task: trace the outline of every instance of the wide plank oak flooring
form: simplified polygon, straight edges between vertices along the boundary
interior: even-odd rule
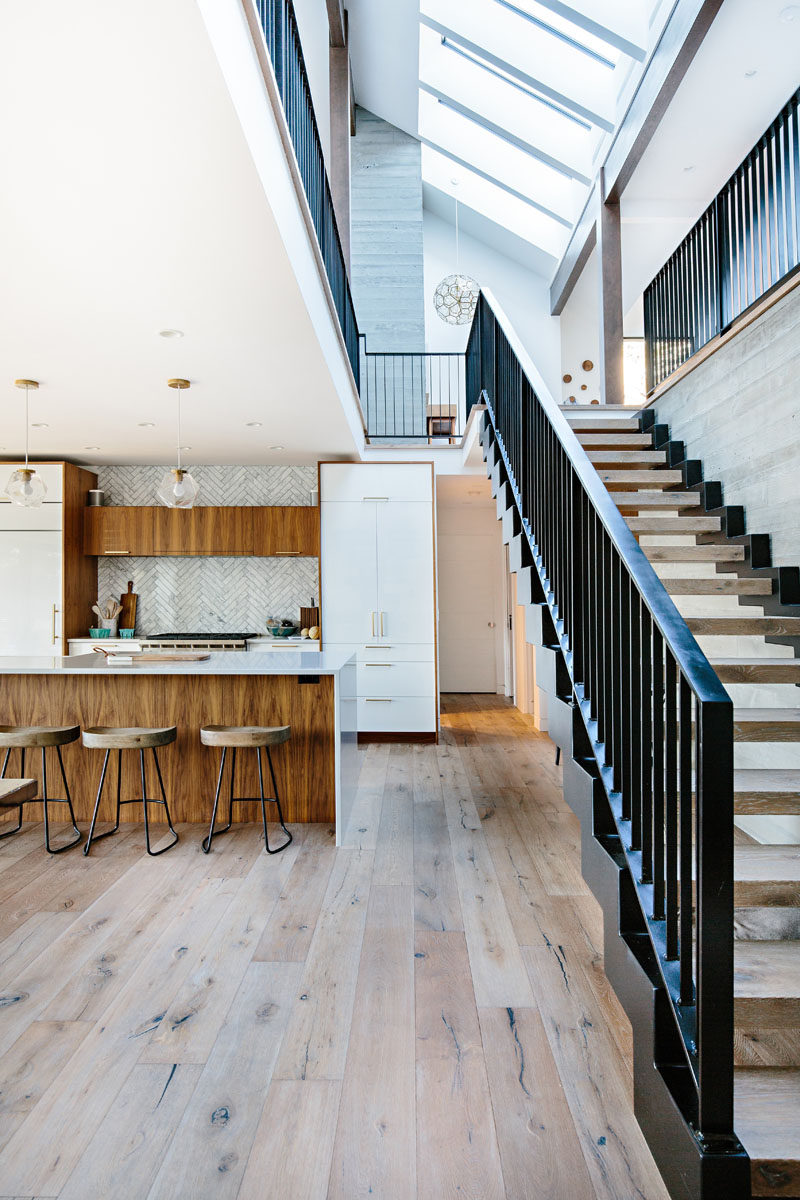
[[[603,974],[601,913],[581,879],[577,823],[563,801],[552,742],[506,701],[491,695],[445,695],[440,745],[375,745],[362,749],[356,812],[359,845],[337,850],[328,826],[295,826],[291,849],[269,859],[259,849],[257,825],[240,825],[203,856],[200,827],[183,826],[179,846],[161,859],[147,859],[135,824],[83,855],[45,856],[36,826],[0,848],[0,1200],[360,1200],[668,1200],[632,1110],[630,1027]]]

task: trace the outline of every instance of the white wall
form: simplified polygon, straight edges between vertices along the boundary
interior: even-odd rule
[[[549,286],[546,280],[462,232],[459,241],[459,269],[474,277],[479,284],[491,290],[508,316],[517,334],[555,396],[559,396],[560,362],[559,319],[549,316]],[[452,225],[425,209],[423,215],[426,348],[431,351],[461,351],[465,350],[468,326],[448,326],[436,314],[433,302],[434,290],[443,277],[455,271],[455,231]]]
[[[329,25],[326,0],[294,0],[294,8],[297,20],[303,54],[309,80],[314,108],[326,163],[330,163],[330,99],[329,66]]]
[[[593,251],[561,315],[560,327],[561,341],[561,371],[558,384],[554,394],[563,403],[567,403],[572,395],[578,403],[589,403],[600,400],[599,341],[599,285],[597,252]],[[588,360],[594,364],[591,371],[583,371],[582,363]],[[560,377],[568,373],[573,377],[569,383],[564,383]],[[581,385],[586,385],[586,390],[581,390]]]

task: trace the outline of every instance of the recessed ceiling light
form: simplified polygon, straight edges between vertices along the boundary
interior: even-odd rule
[[[176,329],[164,329],[159,332],[159,336],[163,338],[169,339],[182,338],[184,335],[183,331]]]
[[[753,78],[757,73],[757,69],[749,69],[744,72],[744,78]]]
[[[268,449],[275,451],[282,451],[285,447],[281,445],[273,445],[268,447]]]
[[[781,20],[787,23],[793,23],[800,20],[800,6],[796,5],[792,5],[783,9],[780,13]]]
[[[89,451],[96,451],[100,450],[100,446],[86,446],[85,445],[84,450]]]
[[[47,428],[50,426],[46,423],[41,422],[37,423],[32,423],[32,428]]]
[[[156,424],[153,422],[140,422],[137,427],[148,428],[153,428]]]
[[[184,445],[179,447],[180,452],[186,452],[191,451],[192,447],[188,445]]]
[[[262,427],[262,422],[258,421],[251,421],[245,423],[247,427],[254,428],[258,428]]]
[[[683,167],[683,171],[686,173],[689,173],[695,170],[695,164],[690,164]]]

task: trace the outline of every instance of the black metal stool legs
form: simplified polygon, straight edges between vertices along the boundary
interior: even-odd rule
[[[274,795],[271,799],[276,803],[279,822],[287,838],[283,844],[275,849],[270,849],[268,840],[261,754],[261,747],[257,747],[260,793],[265,843],[265,847],[268,854],[275,854],[288,847],[292,840],[292,835],[285,825],[282,812],[274,769],[269,746],[267,746],[266,751]]]
[[[23,808],[22,803],[18,807],[18,822],[17,826],[0,834],[0,840],[16,833],[22,828]],[[9,758],[11,750],[7,747],[0,773],[0,778],[5,778]],[[21,754],[21,777],[24,777],[25,750],[22,747]]]
[[[255,800],[261,804],[262,818],[266,851],[270,854],[278,853],[292,843],[292,835],[284,823],[269,746],[266,750],[274,794],[271,798],[264,795],[263,769],[260,746],[254,747],[257,755],[260,796],[256,798],[234,796],[234,782],[236,759],[236,748],[232,747],[230,774],[228,813],[228,820],[226,825],[215,829],[228,747],[223,747],[216,789],[209,833],[202,843],[203,852],[208,854],[214,836],[227,832],[232,828],[232,808],[234,803],[249,803]],[[286,841],[280,846],[274,849],[269,848],[266,808],[266,802],[276,802],[279,822],[286,836]]]
[[[146,797],[144,759],[144,751],[140,749],[140,765],[142,782],[143,804],[147,853],[153,856],[157,856],[165,852],[177,843],[179,837],[172,824],[156,749],[155,747],[151,747],[156,769],[161,796],[160,800],[148,801]],[[149,802],[163,804],[168,826],[173,836],[173,840],[159,850],[153,851],[150,847],[147,807]]]
[[[48,852],[54,854],[60,853],[73,847],[80,842],[82,835],[77,825],[74,812],[61,754],[61,747],[57,745],[56,748],[61,775],[66,795],[62,798],[48,798],[46,764],[46,747],[41,747],[42,795],[44,819],[45,845]],[[72,826],[76,836],[70,841],[58,847],[53,847],[50,842],[49,815],[48,809],[50,803],[67,803]]]
[[[139,749],[142,797],[129,800],[121,800],[122,749],[117,749],[117,783],[116,822],[112,828],[100,834],[94,833],[107,771],[110,749],[106,750],[96,799],[87,841],[84,847],[84,854],[88,854],[92,841],[100,840],[117,832],[120,824],[120,811],[123,804],[142,803],[147,853],[152,856],[158,856],[175,845],[179,837],[172,824],[156,750],[152,747],[161,795],[160,799],[148,799],[146,793],[146,782],[143,749]],[[159,850],[151,850],[148,803],[153,803],[163,805],[168,826],[174,839],[166,846]]]

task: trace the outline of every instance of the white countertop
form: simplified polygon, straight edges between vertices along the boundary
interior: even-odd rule
[[[355,658],[342,651],[303,652],[291,651],[284,653],[272,651],[262,654],[252,651],[211,653],[206,661],[170,662],[137,662],[135,654],[133,665],[108,664],[102,655],[94,653],[61,657],[33,656],[0,656],[0,674],[75,674],[222,675],[337,675],[349,662],[355,664]]]

